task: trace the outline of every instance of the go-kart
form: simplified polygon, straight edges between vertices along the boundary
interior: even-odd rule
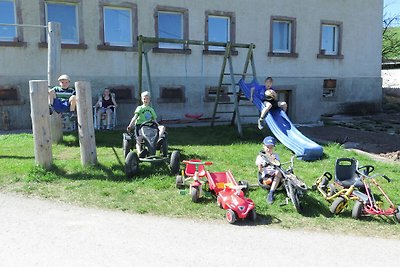
[[[254,221],[256,218],[256,214],[254,202],[250,199],[245,197],[245,191],[249,184],[245,181],[241,181],[237,182],[230,171],[222,172],[209,172],[204,169],[204,165],[211,165],[213,162],[205,162],[198,159],[192,159],[188,161],[183,161],[186,165],[184,172],[176,177],[176,183],[177,187],[182,187],[187,180],[193,179],[190,185],[190,192],[193,202],[198,202],[203,192],[203,187],[208,191],[210,191],[213,196],[217,198],[217,204],[222,208],[226,210],[226,218],[228,222],[232,224],[235,223],[238,218],[243,219],[248,218]]]
[[[128,177],[132,177],[139,172],[139,162],[146,162],[154,164],[161,163],[165,163],[169,164],[169,167],[172,174],[176,174],[179,172],[180,156],[180,151],[173,151],[169,155],[168,150],[167,133],[160,137],[159,134],[158,125],[153,121],[147,121],[137,126],[140,133],[143,137],[141,144],[141,149],[142,153],[139,155],[134,149],[136,142],[135,134],[131,132],[123,133],[123,152],[125,160],[125,172]]]
[[[297,176],[294,173],[294,158],[300,158],[305,155],[293,155],[290,160],[290,162],[286,162],[280,163],[278,160],[270,158],[263,153],[260,153],[267,165],[272,165],[281,173],[282,177],[281,183],[279,186],[284,186],[287,196],[286,201],[283,205],[287,205],[289,199],[293,204],[298,212],[300,213],[303,211],[303,207],[301,201],[302,198],[308,189],[306,184]],[[270,183],[267,182],[262,178],[260,173],[258,173],[258,182],[259,186],[267,190],[271,189],[270,188]],[[283,168],[284,165],[290,163],[289,167],[286,169]]]
[[[396,207],[384,191],[375,178],[379,175],[391,183],[391,179],[385,175],[380,174],[370,175],[375,169],[373,165],[358,166],[358,161],[353,158],[339,158],[336,162],[334,184],[328,182],[332,179],[332,176],[329,172],[325,172],[322,176],[317,179],[313,187],[318,189],[327,201],[333,202],[329,210],[335,214],[339,214],[349,205],[350,199],[355,201],[352,211],[352,217],[358,219],[363,215],[373,215],[394,216],[399,223],[400,221],[400,206]],[[372,191],[371,185],[375,186],[386,201],[385,203],[382,201],[378,201],[377,198]]]

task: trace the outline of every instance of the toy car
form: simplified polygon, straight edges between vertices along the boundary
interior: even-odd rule
[[[141,145],[142,152],[140,157],[134,149],[136,142],[135,135],[132,133],[123,133],[123,152],[125,160],[125,172],[127,176],[131,178],[139,172],[139,162],[160,163],[168,163],[172,174],[176,174],[179,172],[180,156],[180,151],[174,151],[169,155],[168,150],[167,133],[163,136],[159,137],[159,133],[157,125],[154,121],[147,121],[138,126],[143,138]]]
[[[226,210],[226,218],[228,222],[232,224],[236,222],[237,219],[243,219],[248,218],[254,221],[256,218],[256,214],[254,202],[250,199],[245,197],[244,191],[247,189],[248,185],[247,181],[241,181],[237,182],[230,171],[222,172],[209,172],[204,169],[204,165],[211,165],[213,162],[204,162],[198,159],[192,159],[188,161],[183,161],[186,165],[184,172],[176,177],[176,184],[178,188],[184,185],[185,181],[193,179],[190,185],[190,192],[193,202],[198,202],[202,194],[203,187],[206,187],[211,193],[211,194],[217,198],[217,204],[222,208]]]

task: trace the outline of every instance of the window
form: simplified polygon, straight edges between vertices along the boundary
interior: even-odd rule
[[[10,0],[0,0],[0,24],[16,24],[16,17],[15,6],[14,1]],[[13,41],[18,38],[17,37],[17,27],[15,26],[5,26],[1,25],[0,28],[0,41]]]
[[[270,49],[269,56],[291,56],[297,57],[295,46],[296,36],[296,21],[294,18],[282,17],[271,17],[270,34]]]
[[[41,24],[46,25],[50,22],[57,22],[61,24],[61,48],[76,49],[87,49],[87,45],[84,44],[83,27],[82,2],[84,0],[67,0],[61,1],[53,0],[51,1],[39,0]],[[45,28],[41,33],[39,47],[47,48],[47,31]]]
[[[156,36],[160,38],[165,38],[187,40],[188,38],[188,9],[165,7],[157,7],[155,14],[155,22]],[[157,45],[159,49],[179,50],[183,50],[187,48],[187,45],[182,44],[178,43],[171,43],[161,42]]]
[[[104,39],[105,43],[109,43],[110,45],[121,46],[132,46],[132,29],[131,25],[132,17],[131,11],[127,9],[118,8],[104,7],[103,11],[104,19]]]
[[[230,19],[229,17],[209,16],[208,19],[208,40],[206,41],[213,42],[229,42],[230,40],[230,33],[229,35],[230,27]],[[225,50],[224,47],[214,46],[209,46],[208,49],[211,50]]]
[[[46,22],[59,22],[61,25],[61,43],[66,44],[79,44],[79,36],[77,14],[77,7],[75,4],[63,3],[58,3],[46,2]]]
[[[222,43],[231,42],[235,42],[235,20],[234,13],[230,12],[220,12],[216,11],[210,12],[206,11],[206,33],[205,37],[206,41],[213,42],[224,42]],[[225,51],[225,47],[213,46],[205,46],[206,51]]]
[[[156,99],[158,103],[183,103],[186,101],[185,94],[185,90],[184,86],[161,86],[160,89],[160,98]]]
[[[320,49],[318,57],[330,58],[342,58],[341,51],[342,28],[342,24],[338,22],[325,22],[321,22],[320,39]]]
[[[101,11],[100,20],[104,22],[100,24],[100,39],[103,43],[96,47],[100,50],[133,51],[133,47],[137,46],[137,8],[136,4],[130,3],[124,3],[117,6],[108,6],[104,5],[99,7]]]

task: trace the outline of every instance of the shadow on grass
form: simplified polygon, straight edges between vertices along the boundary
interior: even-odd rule
[[[33,159],[36,157],[32,156],[16,156],[4,155],[0,155],[0,159]]]

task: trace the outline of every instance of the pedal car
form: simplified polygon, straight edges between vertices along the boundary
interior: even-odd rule
[[[213,162],[204,162],[198,159],[192,159],[188,161],[183,161],[186,165],[184,172],[176,177],[176,184],[178,188],[184,185],[185,181],[193,179],[192,183],[190,185],[190,192],[193,202],[198,202],[201,197],[204,186],[208,192],[209,190],[213,196],[217,198],[217,202],[220,207],[226,210],[226,218],[229,223],[235,223],[238,218],[243,219],[248,217],[252,220],[256,220],[256,214],[254,202],[250,199],[245,197],[244,191],[247,189],[247,182],[243,181],[237,183],[230,171],[224,172],[209,172],[204,169],[204,165],[211,165]]]
[[[167,134],[160,137],[158,127],[156,123],[152,121],[147,121],[138,126],[143,139],[141,145],[142,154],[138,155],[134,149],[136,142],[135,135],[132,133],[123,133],[123,152],[125,160],[125,172],[128,177],[132,177],[139,172],[139,162],[160,163],[165,163],[169,164],[169,167],[172,174],[175,174],[179,172],[180,156],[180,151],[173,151],[169,155],[168,149]]]
[[[358,166],[358,161],[353,158],[341,158],[336,160],[334,184],[329,183],[332,177],[332,176],[328,171],[316,180],[314,187],[318,189],[328,201],[332,202],[330,209],[333,214],[338,214],[346,208],[351,200],[355,201],[352,211],[352,217],[358,219],[363,215],[372,215],[395,216],[396,220],[400,223],[400,206],[396,207],[375,179],[375,177],[380,176],[387,180],[388,182],[392,181],[385,175],[377,174],[370,176],[370,173],[374,171],[374,167],[372,165]],[[377,201],[376,197],[372,191],[371,184],[375,186],[387,202]]]

